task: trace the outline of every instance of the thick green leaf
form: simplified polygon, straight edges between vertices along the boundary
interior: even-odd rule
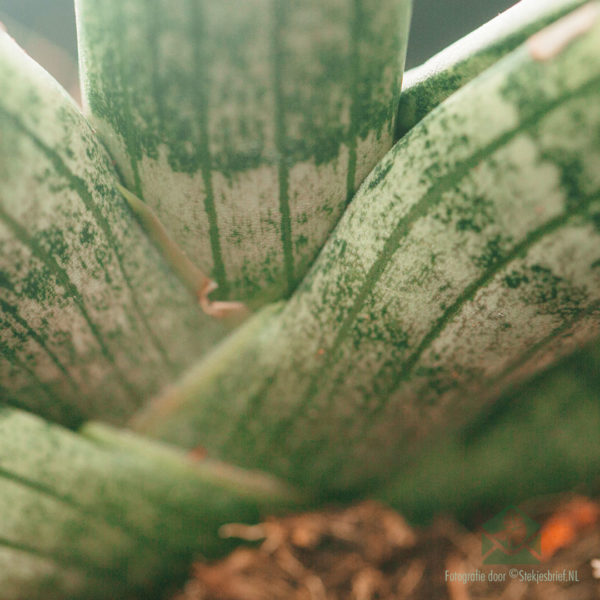
[[[69,96],[5,34],[0,34],[0,183],[0,398],[66,424],[79,423],[84,417],[101,416],[117,423],[133,412],[149,394],[155,393],[223,334],[221,327],[206,317],[146,237],[115,187],[117,181],[111,161]]]
[[[396,139],[400,138],[445,99],[476,76],[523,43],[528,37],[580,5],[584,4],[587,0],[522,0],[495,18],[442,51],[420,66],[407,71],[404,75],[396,123]]]
[[[392,144],[394,118],[404,60],[410,9],[410,0],[306,0],[298,3],[285,0],[152,0],[77,0],[79,40],[85,100],[89,117],[113,155],[131,191],[150,205],[171,235],[198,267],[211,274],[220,287],[219,296],[258,303],[288,294],[302,278],[356,188]]]
[[[483,508],[497,509],[545,494],[565,492],[576,489],[581,493],[597,493],[600,489],[600,403],[597,398],[600,387],[600,342],[591,349],[577,353],[553,369],[542,374],[520,389],[499,401],[498,406],[459,435],[435,445],[403,472],[393,484],[379,494],[379,498],[391,504],[413,519],[431,518],[442,509],[466,518]]]
[[[85,598],[135,598],[147,600],[167,584],[185,575],[194,556],[213,557],[231,546],[217,534],[219,527],[226,522],[257,521],[263,509],[271,511],[299,505],[301,498],[294,492],[262,474],[247,473],[209,461],[193,462],[179,451],[102,426],[92,425],[85,428],[82,435],[48,424],[39,418],[17,410],[3,408],[0,414],[0,583],[3,600]]]
[[[341,490],[386,480],[420,441],[440,429],[450,430],[470,418],[508,385],[524,378],[598,333],[600,322],[600,26],[592,16],[586,12],[586,34],[570,19],[537,38],[537,46],[522,46],[444,102],[399,142],[364,183],[303,284],[282,309],[258,315],[137,420],[138,428],[189,446],[199,442],[230,461],[259,467],[322,489]],[[536,58],[541,44],[555,51],[543,61]]]

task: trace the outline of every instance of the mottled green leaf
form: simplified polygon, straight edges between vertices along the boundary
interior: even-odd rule
[[[584,4],[587,0],[522,0],[495,18],[437,54],[422,65],[406,72],[403,80],[396,124],[396,139],[400,138],[440,103],[465,84],[525,41],[528,37],[580,5]]]
[[[404,60],[410,8],[410,0],[310,0],[296,3],[285,0],[152,0],[76,0],[85,104],[90,118],[118,165],[131,191],[147,202],[192,261],[217,281],[219,297],[259,303],[288,294],[303,276],[357,187],[392,144],[394,118]]]
[[[87,426],[79,435],[18,410],[1,409],[0,416],[0,586],[3,600],[41,600],[73,598],[116,598],[144,600],[155,598],[160,590],[185,576],[194,557],[214,557],[232,546],[218,535],[219,526],[228,522],[256,522],[263,510],[275,511],[300,505],[301,499],[294,491],[263,475],[243,472],[208,461],[193,462],[181,452],[102,425]]]
[[[223,334],[220,326],[204,315],[144,234],[114,185],[118,182],[110,160],[71,98],[4,33],[0,35],[0,80],[2,87],[0,102],[0,397],[5,402],[24,407],[63,423],[74,424],[89,416],[101,416],[116,423],[125,419],[151,394],[157,392]]]
[[[569,20],[543,34],[555,52],[545,60],[534,59],[531,45],[524,45],[471,82],[423,119],[379,164],[358,193],[302,285],[284,307],[259,315],[138,419],[140,429],[187,446],[201,441],[213,452],[238,464],[258,466],[323,490],[346,490],[387,480],[422,440],[442,429],[450,430],[471,418],[507,386],[522,379],[599,333],[600,319],[600,22],[588,17],[585,34]]]

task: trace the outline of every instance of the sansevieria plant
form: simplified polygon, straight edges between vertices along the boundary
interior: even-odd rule
[[[438,463],[427,456],[435,438],[481,427],[482,445],[471,443],[473,476],[496,490],[510,477],[510,467],[489,466],[488,457],[510,452],[511,439],[550,440],[556,428],[569,433],[567,469],[589,480],[600,455],[592,424],[597,422],[598,379],[593,373],[583,385],[571,362],[540,375],[528,393],[517,386],[589,343],[577,360],[597,374],[600,315],[600,3],[571,0],[526,0],[402,78],[410,15],[410,0],[76,0],[83,110],[4,33],[0,34],[0,591],[1,600],[158,598],[185,575],[194,557],[212,558],[230,547],[218,534],[224,522],[253,522],[265,514],[370,494],[411,510],[416,504],[459,509],[483,498],[465,483],[462,503],[449,493]],[[556,491],[574,482],[545,476],[534,469],[528,492]],[[497,401],[516,393],[521,407],[475,420]],[[523,405],[553,409],[565,422],[529,419]],[[450,440],[443,469],[450,477],[459,459]],[[571,419],[561,405],[590,407],[585,416]],[[201,446],[209,458],[195,459],[187,451]]]

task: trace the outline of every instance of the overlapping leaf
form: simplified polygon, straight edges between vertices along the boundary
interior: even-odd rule
[[[522,0],[498,16],[437,54],[422,65],[406,72],[403,81],[396,126],[396,138],[400,138],[440,103],[502,57],[519,46],[530,36],[580,5],[585,4],[586,0]]]
[[[274,510],[295,505],[300,501],[293,491],[266,477],[245,473],[208,462],[194,463],[178,451],[102,426],[87,426],[82,435],[74,433],[18,410],[4,409],[0,412],[0,505],[3,517],[0,521],[0,585],[3,600],[86,598],[154,598],[164,587],[185,576],[190,563],[195,556],[214,556],[231,546],[217,534],[221,524],[234,520],[256,521],[262,510]]]
[[[4,32],[0,36],[0,79],[3,91],[0,101],[0,392],[1,401],[24,407],[63,423],[74,424],[89,416],[101,416],[113,422],[122,420],[224,334],[220,326],[201,313],[194,298],[185,290],[144,234],[115,187],[117,179],[109,157],[71,99],[46,72],[33,62]]]
[[[410,2],[406,0],[312,0],[292,3],[285,0],[188,0],[106,0],[77,0],[79,39],[85,98],[90,118],[120,168],[131,191],[148,204],[192,261],[217,281],[220,297],[261,303],[287,295],[302,278],[356,188],[392,144],[394,118],[406,47]]]
[[[600,405],[597,398],[600,385],[600,341],[577,353],[505,397],[489,413],[478,419],[465,431],[434,444],[378,496],[412,518],[432,518],[441,507],[462,517],[486,507],[497,509],[533,498],[577,489],[579,493],[597,494],[600,485],[598,474],[600,470]]]
[[[489,398],[598,333],[600,302],[600,143],[600,29],[597,3],[585,10],[587,34],[581,29],[581,14],[560,23],[558,30],[545,31],[461,89],[414,128],[378,166],[357,195],[305,281],[279,313],[261,315],[207,361],[192,372],[172,392],[137,421],[139,428],[183,444],[203,443],[226,459],[247,465],[257,465],[321,489],[345,490],[387,479],[419,441],[439,428],[451,428],[469,419]]]

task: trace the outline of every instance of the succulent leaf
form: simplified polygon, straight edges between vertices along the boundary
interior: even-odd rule
[[[33,62],[5,33],[0,33],[0,79],[3,91],[0,102],[0,376],[2,401],[25,408],[70,426],[92,416],[121,422],[225,333],[220,325],[202,314],[193,296],[189,294],[145,235],[117,189],[118,180],[109,157],[73,101],[48,74]]]
[[[440,103],[476,76],[523,43],[531,35],[589,0],[522,0],[495,18],[443,50],[423,64],[408,71],[404,74],[396,124],[396,139],[400,138]]]
[[[415,460],[394,482],[378,493],[378,497],[414,519],[430,519],[441,506],[460,517],[465,517],[484,507],[493,510],[541,496],[577,489],[579,493],[597,493],[600,467],[600,404],[597,399],[600,386],[600,341],[578,352],[499,400],[498,404],[463,431],[435,444]]]
[[[77,0],[79,41],[86,111],[118,165],[130,190],[147,203],[194,264],[218,283],[217,297],[259,304],[288,295],[302,278],[359,184],[393,143],[393,124],[405,54],[410,7],[410,0],[310,0],[296,3],[285,0],[230,0],[215,2],[204,0],[105,0]]]
[[[511,384],[523,379],[598,334],[600,327],[600,135],[600,24],[596,4],[588,33],[577,33],[550,58],[538,61],[530,44],[522,46],[461,89],[427,116],[382,160],[359,191],[304,282],[279,313],[259,315],[248,326],[258,328],[233,350],[226,342],[207,362],[190,371],[169,394],[137,419],[139,429],[190,446],[200,441],[218,455],[237,464],[259,467],[322,490],[360,489],[388,478],[420,441],[440,429],[458,427]],[[570,16],[560,23],[564,33],[571,25]]]
[[[234,521],[255,522],[263,510],[275,511],[298,506],[305,500],[292,490],[264,475],[243,472],[208,461],[194,462],[180,451],[101,425],[89,425],[79,434],[48,423],[22,411],[4,408],[0,412],[0,504],[3,516],[0,522],[0,586],[3,600],[85,598],[148,598],[168,584],[184,576],[194,556],[214,557],[230,548],[231,543],[218,537],[218,529],[224,523]]]

